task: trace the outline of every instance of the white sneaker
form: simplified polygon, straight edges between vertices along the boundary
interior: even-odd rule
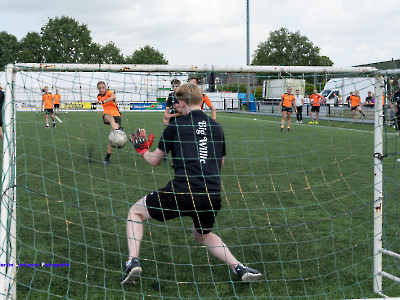
[[[300,120],[300,124],[303,124],[302,120],[301,122]]]

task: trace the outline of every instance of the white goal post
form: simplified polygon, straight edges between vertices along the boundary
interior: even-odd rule
[[[4,132],[3,145],[2,183],[0,238],[1,249],[0,260],[0,299],[16,299],[16,268],[11,266],[17,264],[16,235],[16,186],[16,126],[14,101],[15,101],[14,85],[16,72],[23,71],[38,71],[43,72],[68,71],[91,72],[213,72],[240,73],[311,74],[348,74],[353,75],[367,74],[376,78],[375,89],[375,95],[385,95],[383,75],[388,73],[379,72],[377,69],[369,67],[338,67],[316,66],[225,66],[203,65],[131,65],[73,64],[17,63],[7,65],[6,75],[5,98],[3,113],[3,128]],[[382,254],[384,253],[399,259],[400,255],[382,248],[383,172],[383,103],[382,97],[376,97],[375,114],[374,164],[374,277],[373,287],[375,292],[383,296],[382,289],[382,276],[400,282],[399,277],[382,272]]]

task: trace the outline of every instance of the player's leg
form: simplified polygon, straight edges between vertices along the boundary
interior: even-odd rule
[[[102,117],[104,117],[104,121],[105,123],[110,125],[112,129],[113,130],[117,130],[120,126],[115,120],[113,116],[106,114]]]
[[[296,109],[298,110],[299,118],[300,123],[302,123],[302,116],[303,108],[304,107],[300,106]]]
[[[0,139],[3,139],[3,135],[2,124],[0,127]]]
[[[283,107],[282,108],[282,112],[281,127],[281,131],[285,130],[284,129],[284,127],[287,111],[286,113],[286,109],[285,111]]]
[[[318,109],[316,112],[316,119],[315,123],[318,124],[319,116],[319,106]]]
[[[49,126],[48,113],[46,109],[45,114],[46,124],[46,128],[50,127]]]
[[[211,232],[206,234],[199,233],[193,226],[193,231],[192,231],[195,241],[204,246],[205,246],[210,253],[217,258],[226,263],[230,266],[232,270],[240,263],[233,255],[228,248],[224,243],[219,236]]]
[[[56,127],[55,119],[53,113],[51,113],[51,117],[53,122],[53,128]]]
[[[112,116],[110,115],[107,114],[103,115],[103,121],[106,125],[110,125],[111,127],[110,131],[113,131],[121,127],[121,118]],[[110,162],[110,157],[112,153],[112,149],[113,149],[110,144],[108,144],[107,153],[104,163],[107,165],[108,165],[112,162]],[[116,118],[118,119],[116,120],[115,118]]]
[[[234,273],[237,274],[240,279],[245,282],[254,282],[260,279],[262,275],[259,271],[249,268],[240,263],[233,255],[229,249],[224,243],[220,237],[215,234],[211,232],[207,233],[201,233],[196,230],[193,225],[193,236],[196,241],[200,244],[206,247],[208,251],[215,257],[228,264]]]
[[[133,283],[135,279],[141,274],[142,270],[139,260],[140,245],[143,237],[143,223],[144,221],[152,219],[147,210],[146,203],[146,196],[138,201],[130,208],[127,219],[126,226],[127,241],[128,243],[129,259],[126,263],[126,266],[123,274],[121,278],[121,283],[126,284]]]
[[[359,106],[357,106],[358,111],[363,115],[364,118],[365,116],[365,115],[363,111],[362,112],[362,108],[359,104]]]
[[[289,110],[287,113],[287,131],[290,131],[291,121],[291,114],[292,114]]]
[[[308,123],[313,124],[314,123],[313,114],[313,106],[310,111],[310,115],[311,121]]]
[[[352,109],[353,116],[355,124],[357,124],[357,119],[356,110],[354,109]]]
[[[139,257],[140,247],[141,242],[143,237],[143,226],[142,222],[147,220],[151,220],[153,218],[149,214],[146,205],[146,195],[145,197],[136,202],[130,209],[128,215],[126,226],[129,254],[129,259],[135,258]]]

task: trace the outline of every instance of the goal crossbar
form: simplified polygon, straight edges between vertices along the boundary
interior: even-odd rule
[[[62,64],[28,63],[18,63],[14,65],[14,71],[86,71],[91,72],[95,71],[114,72],[197,72],[217,72],[240,73],[277,73],[298,74],[311,73],[320,74],[324,73],[337,74],[349,73],[354,74],[378,74],[378,69],[371,67],[343,67],[321,66],[242,66],[228,65],[224,66],[206,65],[152,65],[130,64]]]

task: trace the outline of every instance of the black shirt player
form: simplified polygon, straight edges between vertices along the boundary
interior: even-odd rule
[[[171,123],[177,118],[181,116],[182,116],[182,114],[179,109],[179,103],[176,97],[175,98],[175,93],[176,89],[180,86],[181,82],[177,79],[173,79],[171,82],[172,92],[168,95],[166,103],[166,108],[164,112],[164,116],[163,125],[167,125]]]
[[[175,120],[174,124],[168,125],[164,130],[157,149],[153,152],[149,152],[149,144],[144,130],[137,130],[132,137],[132,142],[135,148],[145,161],[154,166],[159,165],[166,153],[171,152],[174,161],[175,177],[165,187],[146,196],[137,202],[130,208],[127,221],[127,230],[129,257],[121,280],[123,284],[131,283],[141,274],[142,270],[139,260],[140,244],[143,237],[143,221],[154,219],[161,222],[183,216],[187,216],[193,218],[193,236],[196,241],[207,248],[210,253],[229,265],[243,282],[254,282],[261,278],[261,273],[245,266],[238,261],[218,236],[211,232],[217,215],[221,207],[220,188],[221,184],[220,175],[226,153],[224,137],[222,126],[201,111],[202,93],[196,85],[185,84],[177,89],[176,94],[183,116]]]

